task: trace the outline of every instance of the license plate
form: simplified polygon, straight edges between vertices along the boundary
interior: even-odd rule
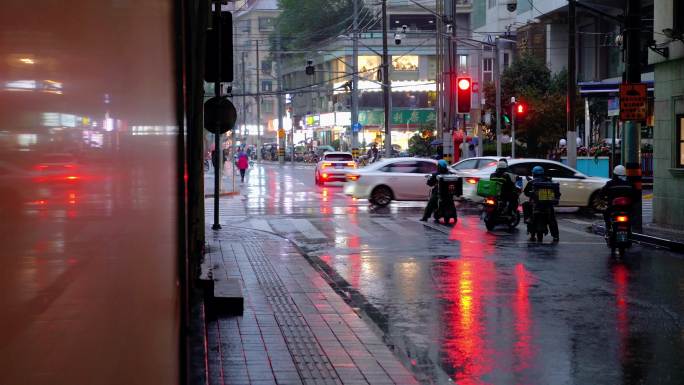
[[[616,233],[616,240],[619,242],[625,242],[629,240],[629,237],[627,232],[621,231]]]
[[[340,168],[344,168],[344,165],[340,164],[336,164],[334,167],[339,169]]]

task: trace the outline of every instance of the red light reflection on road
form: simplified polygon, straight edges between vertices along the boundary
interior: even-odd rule
[[[624,264],[620,263],[612,266],[612,273],[615,286],[616,306],[617,326],[620,342],[620,352],[622,361],[626,358],[629,333],[628,304],[627,300],[628,290],[628,269]]]
[[[522,263],[518,263],[515,268],[514,274],[516,279],[516,291],[513,303],[513,308],[515,316],[515,327],[516,341],[514,346],[515,364],[515,371],[518,372],[530,367],[535,354],[532,344],[531,331],[532,324],[530,303],[528,290],[534,279],[530,272],[528,272]]]

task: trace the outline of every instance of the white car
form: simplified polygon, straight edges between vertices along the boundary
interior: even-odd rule
[[[553,181],[560,183],[561,196],[559,206],[600,208],[602,204],[601,200],[597,193],[605,184],[609,180],[605,178],[587,176],[572,168],[556,161],[541,159],[508,159],[509,168],[511,172],[523,178],[523,184],[528,183],[525,177],[530,176],[532,168],[536,166],[543,166],[546,175],[552,177]],[[468,200],[479,202],[483,199],[477,195],[477,182],[481,179],[489,179],[490,175],[496,170],[496,164],[483,169],[463,174],[464,181],[463,186],[463,197]]]
[[[451,165],[450,167],[458,173],[463,172],[474,172],[481,169],[492,166],[496,165],[499,159],[503,159],[500,157],[487,156],[485,157],[476,157],[464,159],[458,162]]]
[[[316,166],[314,178],[317,185],[322,185],[327,182],[346,182],[346,174],[357,167],[357,163],[355,162],[351,153],[347,152],[325,152]]]
[[[411,157],[401,157],[382,160],[360,169],[347,174],[347,182],[344,188],[344,193],[358,199],[367,199],[372,203],[379,206],[387,206],[392,200],[411,201],[429,200],[430,189],[427,185],[426,175],[437,171],[437,160]]]

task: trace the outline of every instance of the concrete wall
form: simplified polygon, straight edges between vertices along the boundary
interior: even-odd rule
[[[654,130],[654,222],[679,228],[684,228],[684,193],[684,169],[675,169],[676,145],[676,137],[675,114],[684,114],[684,58],[660,63],[655,65],[655,112],[656,120]]]

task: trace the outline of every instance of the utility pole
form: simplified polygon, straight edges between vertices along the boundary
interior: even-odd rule
[[[460,62],[457,50],[457,27],[456,23],[457,7],[457,0],[450,0],[450,15],[451,31],[449,41],[449,92],[450,96],[449,111],[449,130],[460,130],[459,121],[459,115],[456,106],[456,95],[451,93],[456,89],[455,85],[459,70]],[[454,146],[452,157],[449,162],[454,161],[460,149]],[[465,144],[465,114],[462,119],[463,123],[463,140],[461,148],[463,148],[463,144]],[[464,159],[465,157],[465,150],[464,152]]]
[[[392,154],[391,137],[391,113],[390,109],[391,97],[390,93],[389,64],[388,45],[387,36],[388,32],[387,7],[387,0],[382,0],[382,21],[383,53],[382,68],[383,66],[383,82],[384,116],[385,144],[385,157],[390,158]]]
[[[255,95],[256,100],[257,122],[257,158],[260,162],[262,160],[261,145],[261,112],[260,81],[260,73],[261,69],[259,63],[260,65],[259,46],[259,40],[256,40],[256,97]]]
[[[640,152],[641,132],[641,123],[638,121],[625,121],[623,128],[623,162],[625,166],[628,178],[637,191],[635,198],[633,217],[636,219],[633,222],[634,229],[640,233],[642,230],[642,190]],[[640,56],[641,52],[640,39],[641,34],[640,27],[640,0],[626,0],[625,45],[625,71],[623,83],[634,84],[641,83],[641,69]]]
[[[575,118],[576,114],[576,0],[568,0],[568,71],[566,107],[567,115],[566,114],[567,137],[567,165],[576,169],[577,157],[577,143],[576,139],[577,135]]]
[[[219,215],[220,197],[221,171],[223,163],[223,155],[221,147],[221,133],[217,130],[214,134],[214,156],[216,160],[214,166],[214,214],[213,216],[214,222],[211,229],[218,230],[222,228],[220,224]],[[222,46],[222,22],[221,20],[222,16],[221,7],[222,1],[218,0],[214,5],[214,10],[212,14],[213,22],[212,28],[216,28],[216,35],[217,45],[216,49],[220,50]],[[221,85],[222,71],[222,56],[219,50],[217,57],[217,78],[214,84],[214,92],[216,97],[220,98],[222,93]]]
[[[358,0],[352,0],[353,4],[353,30],[352,71],[353,75],[352,82],[351,107],[351,117],[352,151],[353,157],[357,158],[359,155],[358,124],[359,106],[358,100],[359,94],[359,85],[358,62],[359,47],[358,20]]]
[[[500,68],[500,60],[499,37],[497,36],[495,40],[494,51],[494,75],[495,88],[496,96],[495,94],[496,122],[496,145],[497,157],[502,157],[502,147],[501,136],[502,138],[501,122],[502,118],[501,113],[502,112],[501,105],[501,91]]]
[[[285,159],[285,139],[283,121],[283,107],[282,80],[281,45],[280,34],[278,34],[276,38],[277,59],[276,64],[277,90],[277,103],[278,125],[278,158],[279,164],[283,164]]]
[[[247,106],[246,97],[247,89],[246,80],[246,76],[245,57],[246,53],[244,50],[241,55],[242,80],[242,94],[243,92],[242,101],[242,124],[244,128],[246,135],[249,135],[249,132],[247,128]]]

